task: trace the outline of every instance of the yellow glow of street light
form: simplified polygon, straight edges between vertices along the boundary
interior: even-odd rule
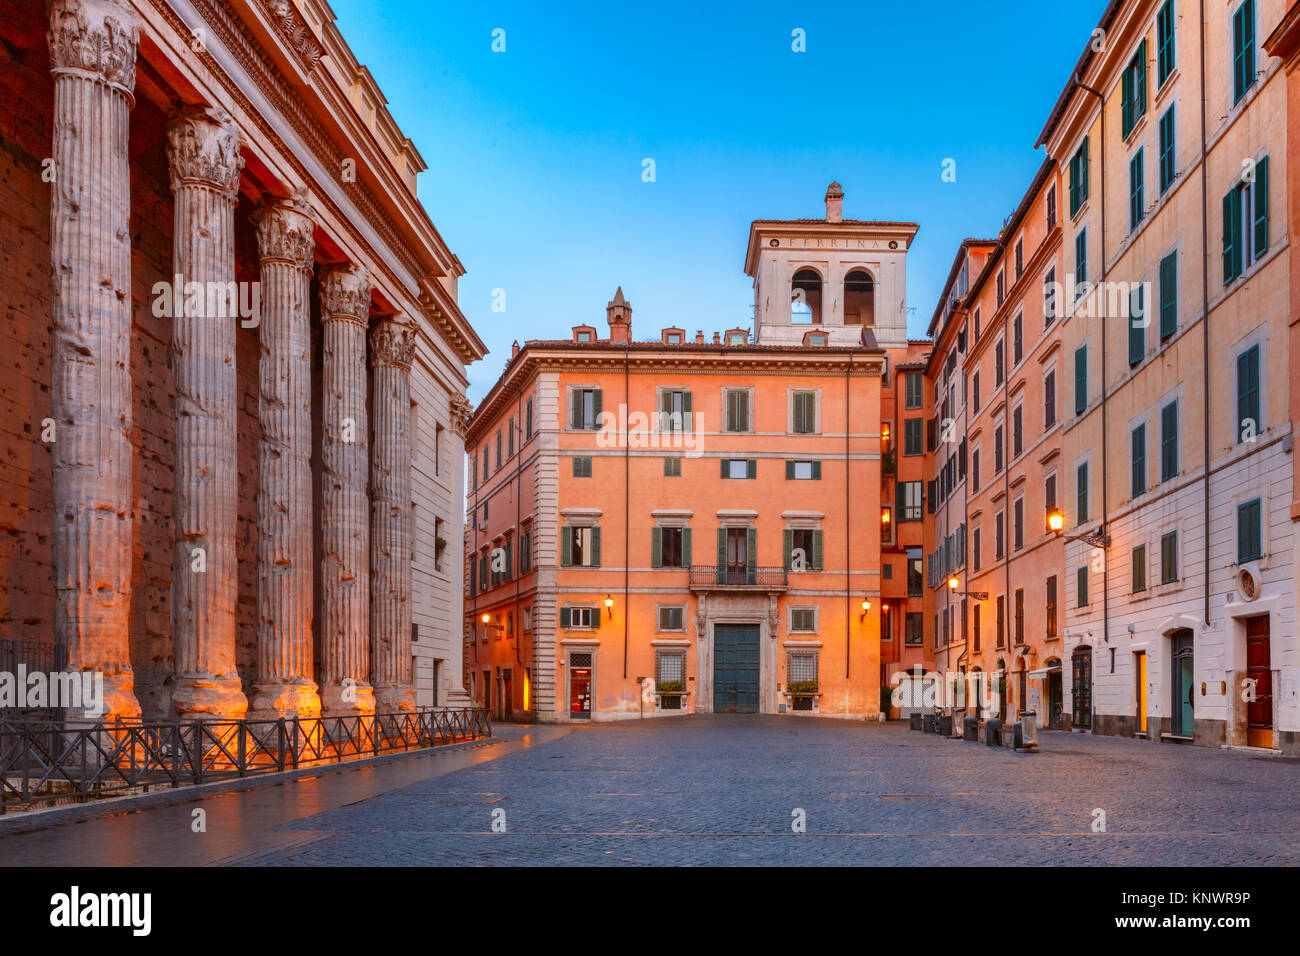
[[[957,590],[960,585],[959,579],[955,576],[951,576],[947,582],[949,589],[953,590]]]
[[[1047,520],[1048,529],[1052,532],[1059,532],[1063,530],[1065,519],[1063,513],[1058,509],[1053,509],[1048,513]]]

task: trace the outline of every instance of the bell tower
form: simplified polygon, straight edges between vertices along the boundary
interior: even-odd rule
[[[755,343],[790,345],[809,344],[860,345],[864,329],[870,329],[878,346],[899,349],[907,346],[906,254],[919,227],[916,223],[843,219],[843,188],[833,181],[825,192],[824,219],[758,220],[752,222],[744,271],[755,280]]]

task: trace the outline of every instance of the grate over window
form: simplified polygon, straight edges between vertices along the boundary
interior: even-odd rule
[[[592,663],[592,654],[588,653],[575,653],[571,655],[570,662],[572,667],[585,668],[591,667]]]

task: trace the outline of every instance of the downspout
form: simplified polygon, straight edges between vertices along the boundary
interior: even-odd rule
[[[625,498],[624,513],[624,525],[625,553],[624,568],[625,572],[624,597],[623,675],[623,679],[627,678],[627,671],[629,647],[630,602],[630,436],[626,423],[624,423]],[[625,403],[630,409],[630,372],[629,368],[630,358],[628,343],[625,343],[624,354],[625,388]]]
[[[522,408],[522,391],[517,381],[515,387],[517,401],[516,424],[517,451],[516,456],[516,470],[514,480],[514,491],[516,503],[515,540],[517,548],[520,537],[522,487],[521,482],[522,460],[524,455],[523,446],[523,433],[520,427]],[[520,610],[520,576],[517,572],[519,557],[516,553],[513,557],[511,571],[515,577],[516,584],[514,606],[514,615],[516,662],[522,666],[521,647],[523,631]]]
[[[846,366],[845,419],[845,451],[846,471],[845,494],[845,540],[846,544],[845,563],[846,589],[845,599],[846,605],[846,644],[845,677],[847,681],[850,676],[850,651],[852,623],[852,586],[850,552],[851,542],[850,507],[850,493],[849,489],[851,465],[850,450],[850,400],[851,374],[853,363],[853,354],[851,350],[848,355],[849,361]]]
[[[1205,70],[1206,55],[1204,34],[1205,12],[1204,0],[1200,1],[1201,28],[1200,33],[1200,107],[1201,141],[1200,164],[1202,203],[1201,225],[1203,266],[1202,271],[1203,300],[1202,325],[1203,360],[1202,364],[1203,386],[1203,437],[1205,460],[1205,474],[1203,482],[1204,536],[1203,553],[1206,557],[1203,611],[1205,626],[1210,624],[1211,583],[1209,557],[1211,553],[1210,512],[1211,441],[1210,424],[1210,403],[1211,397],[1209,363],[1209,271],[1210,265],[1208,219],[1207,132]]]
[[[473,494],[474,507],[471,521],[473,534],[473,550],[471,560],[472,567],[471,571],[476,585],[472,595],[472,603],[473,617],[471,631],[471,640],[473,648],[475,664],[479,663],[478,646],[478,598],[482,588],[482,582],[477,579],[478,547],[479,543],[478,536],[479,528],[478,523],[478,515],[479,493],[483,479],[477,474],[477,445],[474,451],[474,465],[471,472],[476,478]]]

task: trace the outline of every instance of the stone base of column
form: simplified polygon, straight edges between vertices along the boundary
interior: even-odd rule
[[[245,718],[249,704],[242,691],[241,681],[237,678],[221,678],[205,676],[181,676],[172,693],[172,708],[180,719],[233,720]]]
[[[83,699],[83,707],[65,709],[65,720],[79,722],[111,722],[117,719],[132,720],[140,718],[142,713],[140,705],[134,693],[134,676],[132,671],[102,674],[102,692],[97,693],[99,701]]]
[[[325,684],[320,691],[321,708],[324,715],[338,717],[364,715],[373,715],[376,711],[376,702],[373,688],[368,682],[359,680],[345,684],[341,682]]]
[[[316,683],[307,679],[300,681],[255,683],[248,713],[249,720],[275,720],[281,718],[299,717],[304,719],[321,717],[322,703]]]
[[[462,687],[453,687],[448,692],[444,706],[451,708],[460,708],[472,706],[473,701],[467,691]]]
[[[392,686],[376,687],[375,692],[377,712],[381,714],[390,714],[415,711],[415,697],[413,688]]]

